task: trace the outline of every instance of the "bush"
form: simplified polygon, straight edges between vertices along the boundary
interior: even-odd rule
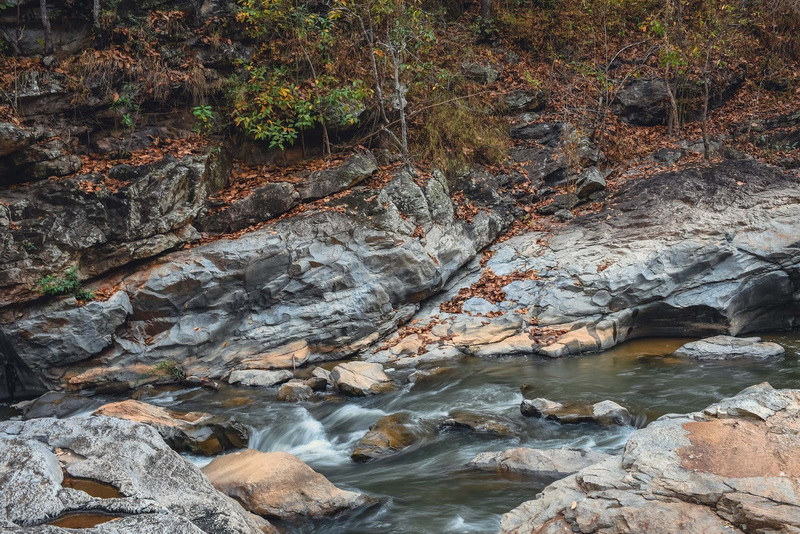
[[[64,275],[48,275],[42,278],[37,284],[38,291],[44,295],[58,295],[69,294],[81,301],[94,300],[95,294],[93,291],[84,289],[81,281],[78,276],[77,267],[73,266],[65,271]]]
[[[153,366],[152,370],[155,374],[164,375],[175,381],[179,381],[185,379],[185,373],[177,362],[170,359],[161,362]]]

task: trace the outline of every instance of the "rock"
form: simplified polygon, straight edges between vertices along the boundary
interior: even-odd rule
[[[653,160],[665,163],[671,166],[681,159],[684,155],[683,151],[679,149],[666,148],[662,148],[655,152],[650,156]]]
[[[313,376],[307,379],[302,382],[307,386],[313,391],[325,391],[329,383],[327,379],[321,377]]]
[[[291,381],[281,385],[278,392],[277,401],[298,402],[309,400],[313,395],[313,391],[311,387],[299,381],[295,382]]]
[[[541,91],[535,91],[533,92],[521,90],[515,90],[503,96],[503,101],[507,109],[512,112],[523,112],[540,111],[546,107],[547,101],[546,95]]]
[[[564,404],[541,398],[523,400],[520,409],[521,413],[525,416],[545,419],[564,424],[592,423],[609,426],[614,425],[624,426],[630,424],[632,419],[627,409],[612,401],[607,400],[593,404],[587,403],[570,403]]]
[[[353,356],[396,329],[480,250],[498,236],[513,220],[511,181],[476,171],[450,184],[440,173],[416,178],[401,169],[381,189],[356,188],[320,204],[319,208],[275,221],[234,239],[223,239],[168,254],[119,272],[102,283],[119,289],[109,299],[78,306],[70,297],[34,302],[0,312],[0,326],[21,363],[51,387],[128,389],[159,378],[149,371],[159,362],[174,361],[186,374],[215,380],[241,369],[285,369]],[[459,217],[449,195],[459,193],[478,211],[470,221]],[[6,227],[16,241],[4,251],[19,255],[20,264],[29,265],[17,248],[24,239],[2,223],[6,207],[0,201],[0,235]],[[192,214],[195,203],[178,210],[176,201],[164,223]],[[151,202],[158,205],[173,197],[161,190],[154,172],[145,179],[164,197]],[[161,249],[167,238],[155,226],[152,252]],[[1,268],[0,284],[8,284],[19,271]],[[26,268],[32,287],[44,273]],[[103,266],[100,261],[82,266],[81,275]],[[171,180],[182,163],[163,169]],[[155,223],[146,216],[136,231]],[[75,229],[92,230],[91,224],[75,223]],[[11,291],[0,291],[0,298],[9,298]],[[147,252],[132,246],[135,256]],[[129,259],[114,254],[114,262]],[[55,253],[60,261],[70,254]],[[183,177],[195,176],[187,169]]]
[[[418,432],[412,423],[411,416],[406,412],[401,412],[382,417],[375,423],[369,427],[369,431],[361,438],[352,452],[351,457],[354,461],[362,463],[392,455],[411,446],[417,442],[419,438]]]
[[[313,172],[304,177],[304,181],[297,185],[298,196],[304,201],[318,199],[351,188],[377,171],[378,167],[376,157],[368,150],[349,157],[339,166],[329,169]]]
[[[606,182],[599,170],[595,167],[590,167],[581,173],[576,180],[575,189],[576,196],[580,199],[588,199],[590,195],[606,188]]]
[[[417,370],[413,372],[408,376],[407,380],[409,383],[416,384],[438,376],[452,372],[452,368],[442,367],[434,367],[436,368],[421,370]]]
[[[288,183],[269,183],[261,187],[257,188],[247,197],[232,203],[221,211],[201,217],[195,221],[195,225],[200,231],[212,233],[231,233],[270,219],[287,212],[297,205],[299,201],[299,195],[293,186]]]
[[[800,464],[795,456],[786,453],[800,446],[800,390],[774,390],[766,383],[750,388],[703,411],[684,415],[667,415],[632,434],[621,457],[614,457],[584,469],[547,487],[539,496],[503,516],[500,530],[502,534],[573,531],[588,533],[613,532],[788,532],[800,530],[800,511],[798,507],[797,482],[800,477]]]
[[[612,111],[625,121],[631,124],[642,126],[650,126],[662,124],[666,121],[668,101],[668,93],[663,79],[648,79],[642,78],[629,81],[623,88],[618,91],[612,105]]]
[[[64,392],[50,391],[33,400],[17,403],[14,407],[21,410],[25,419],[31,419],[47,417],[65,418],[87,410],[97,405],[97,402],[90,398],[82,396],[68,394]]]
[[[186,451],[206,455],[215,455],[227,450],[247,447],[249,433],[244,425],[231,421],[225,422],[215,418],[211,414],[200,412],[181,412],[158,407],[132,399],[105,405],[96,410],[92,415],[118,418],[145,424],[154,427],[170,447],[178,451]]]
[[[532,140],[542,145],[549,147],[555,147],[563,140],[570,129],[566,123],[560,122],[540,122],[536,123],[529,123],[516,126],[510,130],[513,138],[525,140]]]
[[[462,63],[462,70],[466,78],[473,81],[484,84],[491,84],[498,80],[499,74],[498,70],[492,66],[471,62]]]
[[[287,381],[293,378],[293,372],[286,370],[281,370],[273,371],[254,369],[248,369],[244,370],[236,370],[231,372],[228,381],[231,384],[239,384],[243,386],[258,387],[270,387]]]
[[[235,499],[251,512],[270,518],[289,520],[303,518],[318,518],[333,515],[374,502],[372,498],[365,495],[338,489],[325,478],[294,456],[283,452],[266,453],[250,449],[216,458],[202,470],[217,490]]]
[[[334,367],[331,372],[334,387],[339,391],[348,395],[361,396],[384,392],[392,388],[392,382],[390,377],[386,375],[381,364],[364,362],[347,362]]]
[[[440,428],[445,429],[465,429],[478,434],[501,437],[514,436],[518,435],[520,429],[514,422],[501,416],[470,412],[457,412],[449,414],[448,418],[440,423]]]
[[[218,156],[189,156],[180,161],[170,157],[156,163],[139,167],[117,166],[110,171],[110,176],[121,183],[119,189],[109,190],[101,175],[86,175],[55,181],[38,182],[27,187],[0,191],[0,202],[13,224],[0,222],[0,298],[0,307],[40,297],[36,284],[47,275],[62,276],[73,267],[81,280],[93,277],[136,260],[150,257],[199,238],[191,223],[200,210],[209,191],[224,172]]]
[[[312,377],[323,378],[328,384],[332,384],[333,380],[331,376],[331,372],[321,367],[315,367],[312,371]]]
[[[216,491],[198,469],[167,446],[154,428],[117,418],[91,417],[64,419],[38,419],[27,421],[0,423],[0,524],[18,531],[56,532],[68,532],[59,528],[42,526],[54,519],[73,514],[105,514],[118,520],[107,523],[113,530],[102,528],[97,532],[129,532],[154,533],[163,532],[225,534],[251,534],[276,532],[267,522],[245,511],[238,503]]]
[[[27,147],[35,141],[35,135],[33,131],[21,128],[11,123],[0,123],[0,157],[6,156],[12,153]]]
[[[766,359],[784,354],[785,350],[780,344],[769,342],[762,342],[760,337],[739,338],[721,335],[708,338],[693,342],[687,343],[674,352],[675,356],[688,357],[703,361],[708,360],[722,360],[748,358],[753,359]]]
[[[601,452],[573,449],[536,449],[523,447],[497,452],[489,452],[481,453],[468,463],[469,467],[492,471],[521,473],[535,477],[537,482],[547,484],[570,475],[586,467],[599,463],[613,457]]]

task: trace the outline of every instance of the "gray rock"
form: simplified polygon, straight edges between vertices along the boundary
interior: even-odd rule
[[[498,70],[494,66],[471,62],[462,63],[462,70],[466,78],[473,81],[484,84],[491,84],[498,80],[499,74]]]
[[[291,381],[281,385],[278,392],[277,400],[288,402],[299,402],[311,399],[313,395],[313,391],[311,387],[299,381]]]
[[[375,156],[368,150],[349,157],[340,165],[336,167],[319,171],[315,171],[305,176],[303,181],[296,186],[299,196],[303,201],[318,199],[351,188],[377,171],[378,165]]]
[[[334,387],[339,391],[348,395],[357,396],[364,396],[387,391],[392,388],[392,382],[390,377],[386,375],[381,364],[365,362],[347,362],[335,366],[331,372]]]
[[[539,111],[545,108],[547,103],[546,95],[541,91],[532,91],[516,90],[504,96],[503,101],[507,109],[512,112],[522,112]]]
[[[675,351],[675,356],[688,357],[703,361],[708,360],[722,360],[747,358],[752,359],[765,359],[782,355],[786,351],[780,344],[769,342],[762,342],[760,337],[739,338],[724,336],[716,336],[685,344]]]
[[[21,128],[15,125],[8,123],[0,123],[0,157],[6,156],[30,145],[35,139],[35,135],[33,131]]]
[[[595,167],[590,167],[581,173],[576,180],[575,187],[575,194],[580,199],[587,199],[591,195],[606,188],[606,182],[599,170]]]
[[[362,463],[392,455],[413,445],[419,440],[420,435],[409,414],[404,412],[383,416],[375,423],[369,427],[369,431],[359,440],[350,457],[355,461]]]
[[[568,476],[586,467],[602,462],[612,457],[611,455],[595,451],[571,449],[548,449],[516,448],[498,452],[489,452],[481,453],[468,463],[469,467],[490,471],[522,473],[533,476],[537,482],[547,484]]]
[[[50,391],[33,400],[20,402],[14,405],[15,408],[21,410],[25,419],[32,419],[46,417],[64,418],[90,409],[99,403],[89,397],[68,394],[64,392]]]
[[[550,147],[556,147],[564,138],[570,129],[566,123],[560,122],[539,122],[537,123],[523,124],[516,126],[511,129],[511,136],[517,139],[532,140],[542,145]]]
[[[503,516],[500,530],[502,534],[573,531],[588,533],[658,532],[669,533],[695,532],[714,533],[737,532],[791,532],[800,530],[800,510],[798,506],[797,481],[800,476],[800,465],[793,456],[785,453],[800,447],[800,390],[774,390],[767,384],[761,384],[699,412],[682,415],[667,415],[631,435],[622,456],[611,458],[582,470],[549,486],[537,497]],[[753,417],[753,411],[760,412],[760,417]],[[748,407],[739,412],[736,407]]]
[[[243,386],[260,387],[270,387],[287,381],[293,378],[293,372],[286,370],[279,370],[275,371],[252,369],[236,370],[231,372],[228,381],[231,384],[239,384]]]
[[[97,513],[125,518],[99,526],[96,533],[164,532],[175,527],[177,532],[232,534],[276,532],[269,524],[244,510],[238,503],[216,491],[198,469],[169,448],[154,429],[144,425],[116,418],[93,417],[80,419],[38,419],[29,421],[0,423],[0,524],[20,531],[23,526],[33,527],[38,532],[73,532],[54,527],[37,526],[71,513]],[[80,481],[95,481],[94,487],[104,488],[105,497]]]
[[[668,96],[667,89],[662,79],[642,79],[630,80],[622,89],[618,91],[612,105],[612,111],[621,117],[624,121],[634,125],[649,126],[663,124],[667,117]]]
[[[666,148],[662,148],[652,154],[650,157],[656,161],[665,163],[669,165],[673,165],[683,157],[683,151],[679,149]]]
[[[299,203],[299,195],[293,186],[288,183],[270,183],[254,190],[250,196],[232,203],[221,211],[201,217],[195,221],[195,225],[200,231],[212,233],[231,233],[266,220],[271,219],[289,211]]]
[[[593,404],[580,402],[564,404],[541,398],[523,400],[519,410],[525,416],[545,419],[564,424],[592,423],[609,426],[614,425],[624,426],[631,423],[631,416],[627,409],[612,401],[607,400]]]

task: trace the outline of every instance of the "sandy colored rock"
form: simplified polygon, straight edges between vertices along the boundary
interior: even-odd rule
[[[288,370],[278,370],[276,371],[251,369],[245,370],[236,370],[231,372],[228,380],[230,384],[238,384],[243,386],[258,387],[270,387],[288,381],[293,377],[293,373]]]
[[[445,429],[462,429],[485,435],[504,437],[517,435],[520,429],[513,421],[501,416],[470,412],[453,412],[440,424],[440,428]]]
[[[335,388],[344,394],[355,396],[364,396],[388,391],[392,387],[391,378],[385,373],[381,364],[365,362],[347,362],[335,366],[330,373]]]
[[[175,450],[192,452],[207,455],[215,455],[227,450],[243,448],[247,445],[249,433],[244,426],[234,421],[225,421],[203,412],[183,412],[170,410],[131,399],[124,401],[105,405],[97,409],[92,415],[118,418],[146,424],[155,428],[166,442]]]
[[[261,516],[284,519],[315,518],[336,515],[344,511],[371,503],[373,499],[365,495],[338,489],[323,476],[291,454],[280,452],[266,453],[250,449],[216,458],[202,470],[215,488],[238,501],[247,509]]]
[[[290,402],[297,402],[309,400],[313,396],[313,391],[311,387],[299,380],[285,383],[280,386],[276,400]]]
[[[523,400],[520,409],[521,413],[527,417],[535,417],[549,420],[564,424],[593,423],[604,425],[617,425],[621,426],[630,424],[632,420],[631,416],[627,409],[615,402],[607,400],[592,404],[583,402],[560,403],[541,398]]]

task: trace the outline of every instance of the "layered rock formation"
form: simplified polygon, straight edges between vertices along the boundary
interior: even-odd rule
[[[683,415],[667,415],[632,434],[621,457],[610,458],[549,486],[534,500],[525,503],[503,517],[500,532],[504,534],[530,534],[568,532],[619,534],[631,532],[666,533],[794,532],[800,529],[800,499],[797,493],[800,466],[794,453],[799,445],[800,390],[775,390],[765,383],[747,389],[702,411]]]

